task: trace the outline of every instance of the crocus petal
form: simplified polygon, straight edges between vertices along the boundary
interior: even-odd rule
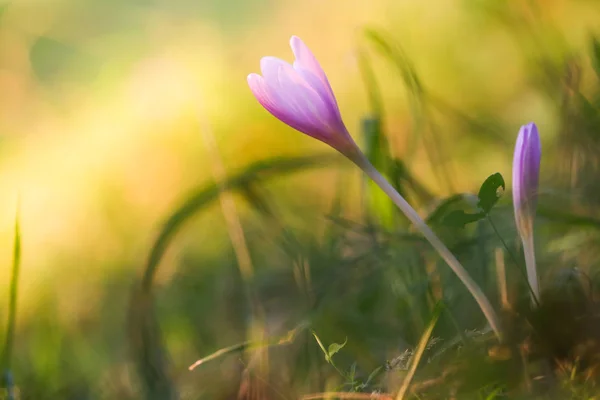
[[[295,129],[303,132],[312,128],[311,126],[302,125],[295,114],[284,102],[277,93],[266,81],[263,77],[257,74],[250,74],[247,79],[250,88],[255,97],[264,108],[281,121]]]
[[[253,74],[249,74],[247,78],[248,84],[253,94],[260,104],[270,112],[273,113],[277,110],[277,102],[272,93],[270,93],[269,88],[265,81],[263,77],[255,73],[251,73]]]
[[[266,81],[270,82],[272,86],[278,81],[279,69],[283,67],[287,66],[291,68],[290,64],[280,59],[275,57],[268,56],[261,58],[260,63],[261,72]]]
[[[513,160],[513,204],[515,208],[515,213],[518,207],[519,209],[521,205],[522,193],[522,168],[524,152],[523,149],[523,144],[525,139],[525,135],[522,127],[516,142]]]
[[[299,73],[289,63],[274,57],[262,57],[261,62],[261,70],[263,74],[265,87],[264,91],[271,100],[272,107],[265,106],[270,112],[285,123],[302,132],[321,140],[327,140],[329,136],[328,132],[333,130],[329,127],[337,125],[337,116],[331,110],[327,103]]]
[[[335,115],[330,115],[327,100],[320,96],[319,92],[310,85],[303,76],[299,74],[297,70],[288,65],[284,65],[280,67],[278,78],[280,85],[285,89],[281,91],[284,94],[293,102],[293,93],[295,92],[300,95],[305,99],[308,100],[307,107],[317,112],[317,119],[320,119],[324,123],[329,123],[335,121]]]
[[[528,144],[530,151],[526,160],[526,167],[529,172],[527,185],[532,189],[529,199],[535,207],[539,182],[539,174],[541,158],[541,143],[537,127],[536,125],[532,123],[529,133]]]
[[[292,37],[291,43],[296,59],[293,65],[274,57],[262,57],[261,62],[261,68],[262,76],[254,74],[248,75],[248,83],[253,93],[263,107],[278,119],[295,129],[324,142],[350,157],[355,157],[358,149],[348,132],[342,120],[337,103],[327,79],[316,59],[303,42],[298,37]]]
[[[262,76],[254,73],[248,75],[247,80],[250,88],[255,97],[265,109],[278,118],[283,120],[283,122],[288,123],[289,116],[285,115],[280,106],[281,102],[278,96],[270,87]]]
[[[331,118],[337,125],[343,125],[343,123],[337,102],[335,98],[328,87],[323,86],[321,81],[311,72],[301,67],[294,65],[294,68],[305,81],[309,85],[315,90],[324,101]]]
[[[293,68],[282,66],[279,71],[279,77],[278,81],[281,90],[279,92],[282,100],[291,113],[296,116],[296,118],[300,124],[311,127],[309,131],[303,131],[306,133],[321,140],[328,141],[335,133],[335,120],[332,120],[327,104],[296,72]]]
[[[336,100],[328,80],[323,70],[315,57],[310,50],[299,37],[293,35],[290,41],[290,45],[295,57],[294,67],[302,68],[310,72],[319,79],[323,87],[327,88],[329,94],[334,101]]]
[[[300,38],[293,36],[290,41],[290,45],[296,59],[293,66],[319,94],[323,97],[325,101],[331,105],[331,110],[341,122],[341,117],[335,96],[328,80],[323,70],[313,54]]]

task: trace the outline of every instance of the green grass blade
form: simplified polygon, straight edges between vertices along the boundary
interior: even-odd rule
[[[375,49],[393,65],[397,68],[407,91],[411,112],[415,126],[412,135],[408,139],[407,148],[408,164],[410,164],[410,156],[415,153],[418,139],[422,134],[425,127],[425,118],[423,110],[423,100],[424,90],[413,66],[412,63],[401,47],[388,38],[387,35],[375,29],[367,28],[364,32],[364,37],[373,45]]]
[[[440,181],[451,191],[453,187],[452,176],[448,171],[451,165],[446,165],[449,159],[443,151],[444,147],[433,119],[428,110],[429,95],[419,77],[411,60],[401,46],[386,33],[381,30],[369,28],[364,30],[364,36],[374,47],[377,51],[398,69],[408,95],[408,101],[414,124],[414,128],[407,142],[405,157],[407,164],[411,165],[412,157],[416,152],[418,141],[422,142],[432,169]]]
[[[361,75],[369,100],[372,115],[380,120],[384,120],[384,112],[382,95],[369,59],[365,51],[361,49],[358,52],[358,65]]]
[[[21,239],[19,219],[19,209],[17,208],[15,223],[13,255],[13,263],[12,267],[9,297],[8,321],[7,328],[2,365],[4,370],[7,393],[7,400],[13,400],[15,399],[11,369],[11,364],[14,342],[17,308],[18,286],[19,281],[21,254]]]
[[[410,60],[404,51],[398,45],[392,45],[392,42],[386,35],[379,31],[374,29],[369,28],[364,31],[365,37],[376,46],[378,50],[398,68],[402,78],[409,92],[417,96],[423,95],[424,91],[423,87]]]

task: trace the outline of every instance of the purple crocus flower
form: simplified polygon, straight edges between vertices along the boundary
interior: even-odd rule
[[[527,233],[532,230],[532,222],[535,211],[539,177],[539,173],[541,157],[541,145],[537,127],[534,123],[530,123],[521,127],[517,140],[514,154],[513,165],[513,201],[514,205],[516,222],[520,232]]]
[[[432,245],[461,280],[474,297],[495,333],[502,339],[502,334],[498,318],[485,294],[456,258],[413,208],[397,191],[373,166],[354,142],[343,123],[335,97],[327,78],[315,57],[298,37],[292,36],[290,43],[296,59],[293,65],[273,57],[264,57],[261,61],[262,76],[253,73],[248,76],[248,83],[254,95],[264,108],[284,123],[331,146],[346,156],[364,171],[390,198]]]
[[[526,266],[529,283],[535,297],[539,299],[539,287],[535,261],[533,234],[533,227],[538,189],[541,154],[541,144],[537,127],[533,122],[521,127],[516,143],[513,162],[513,202],[517,229],[521,238],[525,255]]]
[[[331,146],[345,155],[353,158],[358,149],[343,123],[336,99],[326,76],[313,54],[300,38],[292,36],[290,43],[295,59],[293,65],[274,57],[263,57],[260,62],[262,75],[251,73],[247,78],[251,90],[256,98],[264,108],[281,121],[295,129],[319,140]]]

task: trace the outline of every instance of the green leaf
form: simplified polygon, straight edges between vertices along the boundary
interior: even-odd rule
[[[328,348],[328,354],[330,358],[330,359],[340,350],[347,344],[347,336],[345,340],[342,344],[334,343],[330,344]]]
[[[479,197],[478,207],[487,215],[500,198],[505,190],[505,181],[500,173],[495,173],[486,179],[482,185],[479,191],[478,197]],[[502,189],[500,192],[500,187]]]
[[[454,210],[446,215],[443,220],[443,224],[450,227],[455,227],[464,228],[465,225],[478,221],[485,217],[485,213],[483,212],[476,213],[474,214],[466,213],[462,210]]]
[[[330,344],[327,350],[317,335],[316,332],[312,331],[312,333],[314,337],[325,356],[325,360],[329,363],[332,364],[332,359],[333,355],[334,355],[345,346],[347,342],[347,337],[346,339],[342,344],[334,343]]]
[[[316,340],[319,346],[324,354],[326,360],[329,364],[331,361],[331,359],[328,352],[325,348],[321,341],[317,335],[316,332],[312,331],[312,333]]]
[[[442,200],[431,213],[427,216],[425,220],[427,224],[432,224],[443,223],[444,218],[448,214],[450,209],[458,205],[462,206],[467,205],[463,194],[455,194]]]
[[[353,383],[355,382],[356,374],[357,363],[355,361],[350,367],[347,377],[349,381]]]
[[[323,341],[322,343],[318,336],[317,337],[317,332],[313,331],[312,332],[313,336],[314,336],[317,343],[325,355],[325,358],[328,359],[329,354],[326,349],[325,351],[325,346],[323,346]]]
[[[382,369],[381,365],[371,372],[366,381],[364,382],[365,386],[368,386],[371,382],[378,374]]]

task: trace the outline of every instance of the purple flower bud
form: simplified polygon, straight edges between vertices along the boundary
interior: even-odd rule
[[[539,287],[535,257],[533,230],[533,224],[535,213],[541,156],[541,145],[537,127],[533,122],[521,127],[515,148],[513,164],[513,200],[516,224],[523,246],[528,280],[534,300],[539,299]]]
[[[534,123],[530,123],[521,127],[517,140],[514,154],[513,165],[513,202],[517,227],[521,236],[532,234],[533,220],[535,212],[539,178],[539,173],[541,157],[541,145],[537,127]]]
[[[262,57],[261,62],[261,68],[262,76],[254,73],[249,75],[247,79],[251,90],[261,105],[274,116],[291,127],[331,146],[347,156],[352,156],[359,150],[347,130],[342,120],[336,99],[326,76],[318,62],[312,53],[299,37],[293,36],[290,43],[295,59],[293,66],[286,62],[274,57]]]

